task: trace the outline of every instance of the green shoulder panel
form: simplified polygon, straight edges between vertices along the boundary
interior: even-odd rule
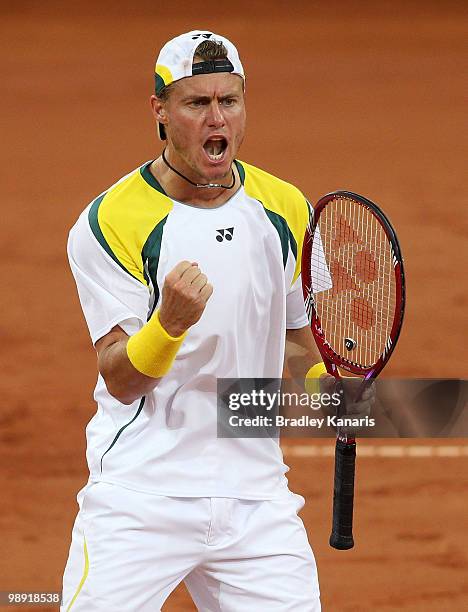
[[[295,272],[293,282],[298,278],[300,271],[303,239],[309,218],[309,206],[303,194],[294,186],[264,171],[243,162],[235,161],[247,195],[259,201],[263,206],[268,217],[277,231],[281,242],[283,254],[283,262],[286,266],[289,247],[296,261]]]

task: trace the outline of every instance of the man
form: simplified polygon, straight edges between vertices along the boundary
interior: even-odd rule
[[[301,241],[309,216],[309,205],[297,188],[235,158],[245,132],[244,73],[236,48],[227,39],[209,32],[193,31],[171,40],[161,50],[156,66],[156,91],[150,101],[161,138],[166,141],[162,156],[125,176],[88,206],[70,233],[68,254],[91,337],[98,354],[99,377],[94,395],[99,409],[87,427],[89,481],[78,497],[80,510],[75,523],[70,553],[64,577],[63,611],[146,611],[158,609],[182,579],[200,610],[305,612],[320,609],[317,569],[298,510],[304,499],[290,492],[277,439],[226,439],[216,437],[216,378],[280,378],[286,342],[308,367],[321,361],[308,326],[300,284]]]

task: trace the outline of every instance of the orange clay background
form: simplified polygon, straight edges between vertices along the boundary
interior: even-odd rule
[[[312,201],[337,187],[357,191],[380,203],[397,228],[406,261],[408,300],[405,328],[386,375],[416,377],[466,377],[467,292],[466,141],[463,134],[463,71],[468,14],[461,1],[391,1],[369,2],[326,0],[306,2],[107,2],[5,2],[0,2],[1,146],[1,355],[0,590],[59,591],[76,509],[75,494],[87,480],[84,427],[95,411],[92,395],[97,366],[64,252],[68,230],[88,202],[124,174],[160,152],[148,104],[153,84],[153,62],[163,42],[188,29],[209,28],[231,37],[239,47],[247,73],[248,132],[240,157],[299,186]],[[356,548],[342,553],[328,547],[332,485],[332,457],[291,458],[290,487],[308,498],[302,514],[318,563],[324,611],[439,611],[462,609],[468,598],[467,476],[468,455],[457,457],[359,459],[355,522]],[[194,609],[181,586],[163,608],[169,612]],[[463,439],[441,442],[462,445]],[[427,440],[408,443],[436,444]]]

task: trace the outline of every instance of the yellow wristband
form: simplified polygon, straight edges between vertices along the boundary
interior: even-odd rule
[[[159,378],[165,375],[171,368],[177,353],[187,333],[187,332],[178,337],[171,337],[162,326],[159,319],[159,311],[156,311],[142,329],[128,339],[126,350],[128,357],[133,366],[140,372],[153,378]]]
[[[322,362],[319,362],[310,368],[308,371],[304,382],[305,390],[311,395],[318,393],[320,393],[319,379],[321,375],[327,373],[326,365]]]

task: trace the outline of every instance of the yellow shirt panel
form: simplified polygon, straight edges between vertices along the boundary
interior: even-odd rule
[[[265,208],[282,217],[286,222],[295,240],[297,246],[296,265],[293,282],[297,279],[300,273],[302,249],[305,231],[309,220],[309,208],[306,198],[295,186],[249,164],[240,162],[245,171],[244,187],[247,195],[259,200]]]

